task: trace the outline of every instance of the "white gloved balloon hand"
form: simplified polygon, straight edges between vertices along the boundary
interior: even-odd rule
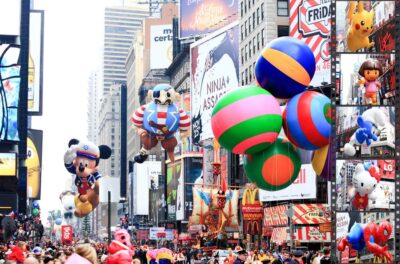
[[[77,145],[73,145],[65,152],[64,157],[64,163],[67,164],[71,164],[76,157],[77,155],[76,153]]]

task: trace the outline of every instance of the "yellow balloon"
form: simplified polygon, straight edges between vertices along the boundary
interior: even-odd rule
[[[40,175],[41,169],[39,157],[38,152],[35,145],[33,141],[28,136],[27,141],[27,155],[26,164],[28,173],[27,182],[28,190],[28,194],[32,194],[29,196],[32,198],[38,198],[41,183],[40,179]]]
[[[315,172],[318,176],[320,176],[324,168],[325,162],[326,162],[326,158],[328,154],[329,148],[329,144],[327,145],[314,151],[314,156],[312,160],[312,166]]]

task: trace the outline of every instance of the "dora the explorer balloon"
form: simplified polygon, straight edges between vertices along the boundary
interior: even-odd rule
[[[381,87],[381,83],[378,80],[383,73],[383,72],[382,68],[377,60],[371,59],[367,59],[369,60],[364,61],[361,66],[359,70],[359,74],[363,77],[358,82],[358,84],[363,84],[365,87],[366,92],[365,95],[367,103],[374,105],[378,104],[377,103],[377,93]]]
[[[355,2],[351,1],[349,5],[347,16],[350,26],[347,32],[347,49],[351,52],[355,52],[360,49],[366,48],[370,48],[374,46],[374,42],[370,42],[369,36],[373,30],[374,22],[374,11],[372,10],[368,12],[364,8],[363,2],[359,0],[357,7],[357,11],[358,12],[354,13],[355,9]]]
[[[138,108],[134,113],[132,117],[133,123],[137,130],[143,145],[139,153],[134,159],[136,163],[142,163],[147,159],[149,151],[157,145],[160,140],[162,146],[167,152],[170,160],[174,162],[174,149],[177,145],[177,141],[175,137],[175,133],[179,128],[181,132],[181,137],[187,137],[186,131],[187,131],[190,125],[190,119],[186,112],[179,108],[175,103],[178,100],[179,96],[169,84],[158,84],[149,92],[148,96],[151,100],[151,102]]]

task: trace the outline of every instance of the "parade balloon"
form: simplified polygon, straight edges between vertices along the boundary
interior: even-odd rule
[[[312,166],[316,174],[317,175],[322,177],[325,179],[329,180],[331,179],[330,166],[331,156],[331,152],[333,151],[332,147],[332,143],[314,151],[312,159]]]
[[[282,118],[280,106],[276,99],[267,91],[257,86],[247,86],[233,90],[223,96],[214,107],[212,114],[211,124],[214,136],[221,146],[236,154],[253,154],[269,147],[277,138],[282,126]]]
[[[32,207],[32,208],[36,208],[39,209],[40,207],[39,203],[36,199],[34,202],[33,200]]]
[[[283,113],[283,127],[286,135],[293,144],[303,149],[310,150],[316,150],[330,143],[331,127],[331,99],[320,93],[311,91],[307,91],[296,96],[290,99]]]
[[[285,188],[295,181],[300,170],[301,162],[299,153],[287,139],[278,138],[272,146],[263,151],[253,155],[247,155],[244,159],[244,167],[246,174],[250,181],[256,183],[257,186],[262,189],[272,191],[277,191]]]
[[[36,217],[37,216],[39,215],[39,210],[36,208],[35,207],[32,211],[32,215]]]
[[[57,218],[55,221],[56,226],[57,225],[61,225],[62,223],[62,219],[61,218]]]
[[[276,97],[282,99],[290,98],[297,94],[303,92],[310,83],[314,75],[316,66],[315,58],[311,49],[303,41],[290,37],[280,37],[268,43],[268,44],[263,50],[255,65],[255,74],[258,85],[259,85],[270,92]]]

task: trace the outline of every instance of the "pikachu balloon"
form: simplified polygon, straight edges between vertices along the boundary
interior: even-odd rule
[[[370,42],[369,37],[373,30],[374,24],[374,11],[372,10],[368,12],[364,9],[364,5],[362,1],[359,1],[357,7],[357,11],[355,14],[356,5],[353,0],[349,5],[347,16],[350,26],[347,32],[347,49],[351,52],[355,52],[360,49],[373,47],[375,43],[374,42]]]
[[[33,198],[37,198],[39,195],[41,182],[40,181],[40,162],[38,152],[36,147],[34,143],[30,137],[28,137],[27,140],[27,158],[26,162],[28,173],[28,177],[27,181],[28,185],[28,193],[29,197]]]

